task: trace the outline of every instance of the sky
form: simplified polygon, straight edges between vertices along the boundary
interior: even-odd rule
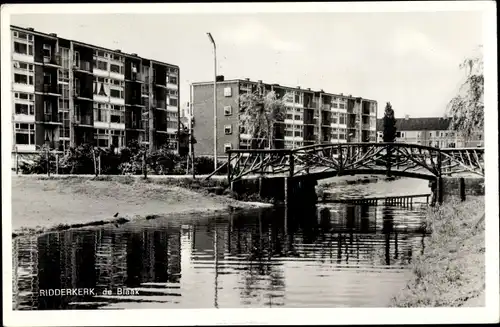
[[[61,37],[137,54],[143,57],[178,65],[180,69],[180,94],[182,106],[189,100],[189,84],[193,82],[212,81],[214,72],[213,49],[206,33],[211,32],[217,45],[217,71],[227,79],[246,78],[293,87],[298,86],[334,93],[350,94],[378,101],[378,117],[382,117],[386,101],[391,103],[397,117],[423,117],[442,116],[449,100],[453,97],[464,77],[464,72],[459,69],[460,62],[472,54],[482,42],[482,12],[458,12],[354,13],[275,13],[241,14],[28,14],[11,16],[11,24],[35,29],[47,33],[56,33]]]

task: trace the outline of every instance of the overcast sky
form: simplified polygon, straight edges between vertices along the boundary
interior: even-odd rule
[[[376,100],[379,104],[378,117],[382,116],[386,101],[391,101],[398,118],[407,114],[413,117],[441,116],[449,100],[454,94],[464,74],[457,65],[482,42],[482,18],[480,12],[429,12],[425,13],[277,13],[225,15],[203,14],[139,14],[135,15],[125,14],[80,15],[70,14],[11,15],[11,24],[28,27],[47,33],[56,33],[60,36],[130,53],[137,53],[141,56],[178,65],[181,73],[181,103],[189,102],[189,83],[213,80],[213,52],[206,32],[211,32],[217,44],[218,70],[226,79],[245,78],[290,86],[309,87],[316,90],[323,89],[327,92],[350,94]]]

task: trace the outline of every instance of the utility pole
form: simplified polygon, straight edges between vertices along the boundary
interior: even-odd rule
[[[195,178],[194,151],[194,132],[193,121],[194,117],[193,96],[193,87],[194,86],[190,85],[190,102],[188,103],[189,135],[189,142],[188,144],[189,150],[187,171],[189,171],[189,161],[190,161],[192,172],[193,179]]]
[[[217,83],[217,68],[216,49],[216,45],[211,33],[207,33],[208,36],[210,40],[213,45],[214,55],[214,76],[213,93],[214,91],[213,98],[214,103],[213,106],[214,106],[213,110],[214,118],[213,127],[214,129],[213,134],[214,156],[214,171],[217,170],[217,87],[216,89]]]

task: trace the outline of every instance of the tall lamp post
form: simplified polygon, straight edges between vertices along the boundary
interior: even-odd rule
[[[208,36],[210,40],[213,45],[214,53],[214,86],[213,84],[214,92],[214,100],[213,98],[214,104],[214,123],[213,121],[214,127],[213,135],[214,151],[214,170],[217,170],[217,92],[216,88],[217,76],[217,68],[216,49],[216,45],[211,33],[207,33]]]

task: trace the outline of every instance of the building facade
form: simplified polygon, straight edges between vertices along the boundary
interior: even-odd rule
[[[137,54],[127,54],[122,52],[59,37],[55,34],[45,34],[30,28],[11,26],[12,48],[11,56],[12,66],[12,87],[14,150],[21,152],[32,152],[47,144],[53,149],[63,150],[85,143],[91,143],[99,147],[108,147],[112,145],[118,149],[127,145],[130,141],[135,140],[147,145],[152,149],[166,145],[174,150],[178,150],[177,136],[179,132],[179,66],[139,57]]]
[[[449,130],[450,123],[450,119],[439,117],[415,118],[405,117],[396,119],[396,125],[397,135],[396,142],[425,145],[440,148],[448,148],[479,147],[484,146],[483,132],[476,132],[467,140],[456,132]],[[377,142],[383,142],[383,119],[377,119]]]
[[[276,133],[275,148],[294,148],[321,143],[370,142],[376,142],[376,125],[377,105],[376,101],[339,94],[335,94],[298,87],[293,88],[274,84],[267,84],[260,81],[255,82],[248,79],[225,80],[220,76],[216,86],[217,108],[217,154],[223,157],[228,149],[245,149],[251,147],[250,142],[251,137],[240,125],[240,108],[238,100],[242,94],[256,92],[265,93],[274,91],[280,99],[288,93],[288,97],[286,116],[284,120],[276,123]],[[194,121],[194,134],[197,141],[195,145],[195,152],[199,155],[213,156],[213,103],[214,99],[213,82],[200,82],[191,84],[191,103],[193,107]]]

